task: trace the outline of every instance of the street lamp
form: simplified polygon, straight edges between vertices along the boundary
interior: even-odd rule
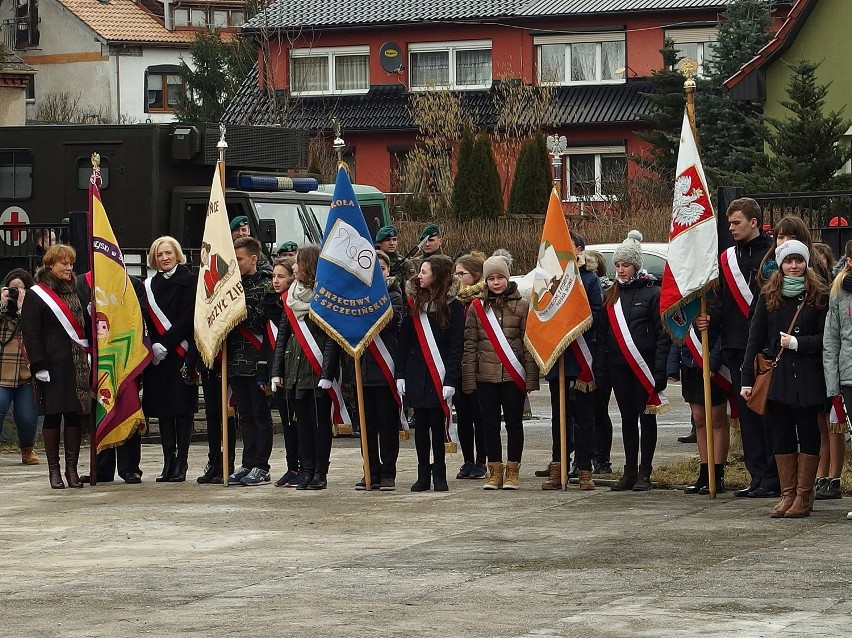
[[[554,186],[557,190],[561,200],[562,196],[561,180],[562,166],[562,157],[567,149],[567,141],[565,136],[548,135],[547,138],[547,147],[551,156],[553,171],[553,178]]]

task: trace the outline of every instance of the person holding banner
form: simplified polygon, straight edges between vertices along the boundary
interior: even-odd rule
[[[424,259],[416,276],[407,282],[408,312],[402,322],[396,368],[397,389],[400,395],[405,395],[415,414],[415,445],[418,461],[418,478],[410,489],[416,492],[427,491],[433,483],[435,491],[447,491],[445,452],[445,439],[451,415],[451,402],[460,383],[465,323],[464,307],[457,297],[458,279],[453,276],[453,260],[445,255],[433,255]],[[430,445],[434,462],[430,465]]]
[[[186,383],[186,358],[193,332],[196,278],[186,263],[186,259],[178,240],[164,235],[153,242],[148,252],[148,265],[158,273],[144,281],[147,304],[146,322],[152,343],[153,362],[143,372],[143,410],[146,415],[158,419],[164,462],[163,470],[155,482],[185,482],[188,465],[188,456],[193,426],[193,416],[198,409],[198,391],[195,383]]]
[[[595,378],[607,379],[611,382],[622,420],[622,431],[625,454],[624,476],[610,488],[615,491],[647,491],[651,489],[652,464],[657,440],[656,415],[668,409],[668,400],[662,393],[667,384],[666,369],[671,340],[661,324],[659,309],[660,289],[655,283],[655,278],[642,268],[641,233],[634,230],[614,252],[613,259],[616,269],[616,280],[604,297],[604,310],[599,321],[597,338],[598,354],[594,358]]]
[[[485,490],[507,489],[516,491],[519,487],[519,472],[524,443],[523,418],[524,402],[528,392],[539,389],[539,369],[523,342],[530,302],[521,297],[516,282],[509,282],[509,263],[503,255],[495,255],[485,260],[483,274],[488,290],[485,299],[473,299],[465,323],[464,353],[462,363],[462,390],[466,395],[475,392],[484,422],[488,465],[488,476],[484,485]],[[504,468],[500,437],[501,407],[506,426],[507,438],[507,462]]]
[[[77,467],[82,435],[82,416],[91,412],[91,372],[88,352],[90,345],[84,331],[85,321],[83,306],[77,294],[73,270],[77,252],[69,245],[54,245],[47,250],[35,277],[37,283],[27,292],[21,311],[21,320],[24,347],[34,378],[35,403],[39,415],[44,415],[42,434],[48,463],[50,488],[64,489],[59,458],[60,426],[64,423],[65,476],[69,487],[82,489],[83,485],[78,474]]]

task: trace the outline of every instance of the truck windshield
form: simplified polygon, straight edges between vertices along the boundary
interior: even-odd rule
[[[330,212],[330,206],[319,204],[311,204],[307,206],[310,215],[311,214],[321,233],[325,233],[326,225]]]
[[[305,228],[300,213],[302,209],[301,205],[297,203],[275,202],[264,202],[254,200],[254,205],[259,219],[270,219],[275,221],[276,227],[276,242],[281,243],[287,241],[293,241],[301,245],[309,243],[313,243],[314,239]]]

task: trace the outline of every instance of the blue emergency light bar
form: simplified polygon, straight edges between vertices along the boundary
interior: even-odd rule
[[[293,177],[257,174],[238,174],[238,186],[239,190],[261,191],[271,192],[282,191],[308,192],[316,190],[318,186],[317,180],[313,178]]]

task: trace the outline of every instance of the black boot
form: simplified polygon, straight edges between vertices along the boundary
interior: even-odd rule
[[[708,467],[708,463],[701,463],[697,480],[694,484],[684,489],[684,494],[700,494],[702,489],[709,489]]]
[[[221,483],[223,480],[221,459],[213,459],[208,462],[204,474],[196,479],[198,484],[204,484]]]
[[[83,484],[78,475],[78,462],[82,436],[82,427],[69,427],[65,426],[63,435],[65,456],[65,476],[67,480],[68,487],[75,488],[83,488]]]
[[[60,466],[60,430],[57,428],[48,428],[42,430],[42,434],[49,472],[49,479],[51,488],[56,489],[64,489],[65,485],[63,481]]]
[[[185,482],[188,468],[188,455],[191,439],[193,421],[191,416],[185,416],[176,418],[176,438],[177,446],[176,460],[168,478],[168,482]]]
[[[314,474],[312,479],[308,485],[306,489],[315,490],[323,490],[327,488],[327,475],[325,472],[321,472],[317,471]]]
[[[726,488],[724,480],[725,464],[714,464],[715,472],[715,476],[716,494],[721,494],[726,492]],[[700,490],[699,494],[704,495],[710,495],[709,482],[708,478],[708,485]]]
[[[175,469],[176,453],[176,426],[174,417],[162,417],[159,421],[159,430],[164,459],[164,464],[162,472],[155,480],[157,482],[167,482]]]
[[[422,463],[418,463],[418,479],[411,487],[411,491],[416,492],[422,492],[430,489],[431,475],[431,467]]]
[[[679,437],[677,438],[678,442],[683,443],[696,443],[697,439],[696,432],[696,427],[693,421],[689,435]]]
[[[300,475],[299,482],[295,489],[298,490],[304,490],[308,489],[309,485],[312,481],[314,474],[313,470],[301,470]]]
[[[640,465],[638,473],[638,477],[633,487],[633,491],[649,491],[652,486],[651,476],[652,472],[652,467],[649,465]]]
[[[433,479],[433,488],[436,492],[441,491],[439,492],[449,491],[446,475],[446,465],[436,463],[431,466]]]
[[[638,467],[634,465],[625,465],[622,476],[611,488],[612,491],[627,491],[633,489],[638,477]]]

